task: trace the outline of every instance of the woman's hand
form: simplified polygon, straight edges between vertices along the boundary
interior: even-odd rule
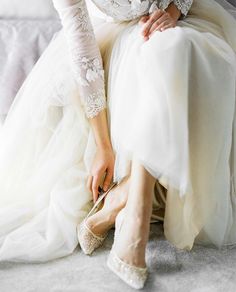
[[[97,149],[92,165],[90,175],[87,182],[87,186],[93,194],[93,200],[95,203],[98,198],[98,189],[103,178],[105,174],[105,176],[103,184],[103,190],[106,191],[112,181],[112,179],[114,171],[114,163],[115,159],[113,151],[111,147],[110,146],[106,147],[101,147],[100,145]]]
[[[156,9],[155,11],[148,15],[143,16],[140,20],[139,23],[144,25],[142,32],[145,41],[149,39],[152,34],[156,31],[160,31],[161,32],[169,28],[174,27],[175,27],[179,18],[181,14],[181,13],[178,9],[172,2],[166,10]]]

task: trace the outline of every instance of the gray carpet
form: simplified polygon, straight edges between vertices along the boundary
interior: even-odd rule
[[[156,292],[236,292],[236,248],[218,250],[210,247],[195,246],[191,252],[176,249],[164,238],[161,224],[152,224],[151,229],[150,238],[147,250],[147,262],[150,273],[147,283],[143,291]],[[91,256],[85,256],[78,247],[73,254],[67,257],[46,263],[40,264],[32,264],[0,263],[0,291],[3,292],[89,292],[113,292],[134,291],[118,279],[115,275],[110,272],[106,266],[106,259],[113,240],[113,232],[111,231],[103,247],[98,250]]]

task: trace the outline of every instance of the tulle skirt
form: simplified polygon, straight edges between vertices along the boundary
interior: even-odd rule
[[[165,213],[163,218],[165,235],[176,247],[191,249],[194,243],[209,244],[219,246],[236,243],[236,202],[234,169],[236,165],[234,154],[235,137],[236,39],[235,32],[236,22],[234,18],[213,0],[197,0],[193,5],[187,18],[178,22],[177,27],[155,33],[148,42],[144,42],[141,36],[141,27],[138,23],[138,19],[127,22],[113,22],[105,18],[92,17],[96,36],[104,62],[108,110],[108,119],[113,148],[116,155],[114,181],[120,181],[129,173],[132,157],[136,156],[157,180],[157,197],[154,201],[154,207],[158,204],[161,187],[167,191],[164,200]],[[96,147],[91,127],[85,115],[80,102],[79,89],[72,72],[64,34],[60,31],[56,34],[48,47],[29,75],[17,95],[0,133],[0,260],[23,261],[45,261],[70,254],[78,243],[76,235],[76,228],[92,206],[92,195],[85,186]]]
[[[112,143],[116,153],[115,180],[121,180],[130,170],[130,163],[135,155],[146,168],[167,190],[165,202],[164,229],[166,237],[178,248],[192,249],[193,243],[213,244],[219,247],[225,245],[236,244],[236,202],[234,169],[236,165],[234,156],[236,77],[236,20],[214,1],[195,0],[187,18],[178,22],[177,26],[163,32],[156,32],[145,44],[140,33],[141,29],[137,23],[128,27],[118,37],[113,47],[110,63],[108,86],[108,95]]]

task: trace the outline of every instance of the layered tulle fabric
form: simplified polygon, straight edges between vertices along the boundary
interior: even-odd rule
[[[230,14],[214,1],[199,0],[194,2],[187,18],[178,22],[177,27],[169,29],[164,32],[157,32],[144,44],[141,35],[141,27],[137,24],[132,25],[121,34],[114,45],[110,62],[110,71],[108,89],[112,142],[117,154],[115,173],[115,180],[121,180],[130,170],[130,163],[134,154],[157,180],[167,188],[166,210],[164,220],[165,235],[176,247],[191,249],[194,243],[212,243],[218,246],[236,243],[236,223],[234,182],[234,146],[232,133],[234,129],[236,69],[236,21]]]
[[[213,243],[219,246],[236,242],[234,176],[235,114],[235,96],[236,38],[234,32],[236,22],[230,14],[212,0],[197,0],[191,9],[188,17],[178,22],[178,26],[161,33],[157,31],[148,42],[144,42],[140,34],[141,30],[137,20],[121,23],[92,19],[95,32],[104,63],[108,108],[108,116],[113,146],[116,153],[115,180],[119,180],[127,175],[133,154],[139,157],[146,167],[168,191],[166,200],[164,224],[166,237],[176,246],[182,248],[191,248],[194,242]],[[71,69],[69,57],[64,36],[61,31],[55,37],[28,77],[18,94],[5,122],[0,132],[0,260],[23,261],[45,261],[72,253],[78,242],[76,236],[76,227],[91,207],[91,194],[85,186],[96,147],[91,128],[81,105],[79,89]]]
[[[64,34],[61,30],[54,38],[40,59],[31,72],[17,95],[4,124],[0,132],[0,260],[23,261],[45,261],[63,256],[71,253],[77,245],[76,227],[82,220],[92,206],[91,192],[87,189],[86,184],[91,164],[96,148],[93,134],[81,102],[78,86],[73,73]],[[95,30],[103,55],[109,56],[112,40],[116,35],[113,27],[113,35],[109,34],[111,27],[103,21],[93,19],[96,23]],[[100,39],[107,35],[112,37],[105,37],[101,43]],[[117,26],[117,33],[121,28]]]

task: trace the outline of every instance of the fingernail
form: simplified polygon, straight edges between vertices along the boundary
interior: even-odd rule
[[[103,190],[99,185],[98,190],[98,192],[101,192]]]
[[[108,187],[106,184],[104,187],[104,191],[107,191]]]

